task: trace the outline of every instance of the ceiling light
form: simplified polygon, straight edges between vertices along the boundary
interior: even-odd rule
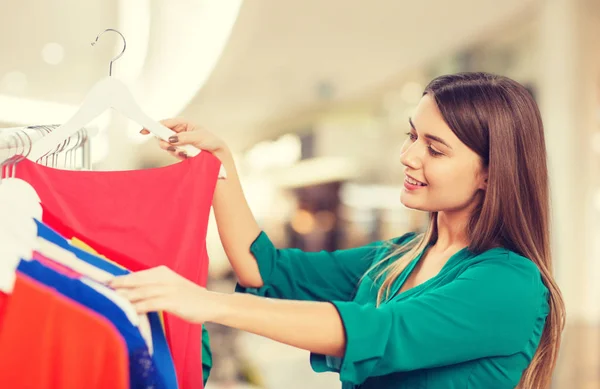
[[[52,42],[45,45],[41,53],[43,60],[47,63],[51,65],[55,65],[59,64],[63,61],[64,57],[64,50],[63,46],[57,43]]]
[[[119,30],[127,37],[128,48],[125,54],[128,60],[116,65],[122,75],[131,82],[131,91],[141,107],[156,119],[178,116],[183,109],[189,105],[211,74],[227,43],[241,6],[242,0],[204,0],[173,2],[165,0],[153,2],[141,0],[119,0]],[[135,59],[131,57],[139,58],[138,68],[140,73],[136,78],[131,70],[121,70]],[[129,51],[146,39],[148,47],[136,53]],[[142,14],[143,24],[140,20],[140,7],[148,8]],[[173,29],[173,19],[178,21],[178,29]],[[136,140],[147,140],[152,137],[136,137]],[[134,32],[129,28],[134,22],[137,27]],[[198,50],[189,50],[190,47],[198,47]],[[185,60],[173,60],[173,58],[185,58]]]

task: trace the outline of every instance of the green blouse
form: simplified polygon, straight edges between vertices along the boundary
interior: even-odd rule
[[[437,275],[424,283],[398,294],[401,287],[422,255],[410,263],[395,283],[389,299],[377,307],[375,303],[380,280],[376,284],[370,274],[365,275],[373,263],[383,258],[390,248],[383,241],[362,247],[331,252],[306,252],[296,249],[276,249],[263,231],[249,248],[258,263],[264,286],[258,289],[237,286],[236,291],[274,298],[331,302],[337,310],[344,325],[347,344],[343,359],[311,353],[310,362],[315,372],[338,371],[343,389],[357,388],[400,389],[506,389],[515,387],[532,358],[539,343],[549,309],[548,294],[536,265],[528,259],[504,248],[495,248],[478,255],[465,248],[453,255]],[[405,243],[416,235],[410,233],[394,240],[395,245]]]

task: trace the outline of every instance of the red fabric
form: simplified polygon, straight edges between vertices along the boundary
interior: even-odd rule
[[[20,163],[16,176],[30,182],[40,196],[44,209],[43,221],[67,238],[75,236],[115,262],[133,271],[164,265],[201,286],[206,286],[208,271],[208,259],[205,242],[209,214],[220,165],[220,161],[210,153],[202,152],[197,156],[166,167],[141,170],[108,172],[73,171],[59,170],[39,165],[27,160]],[[165,325],[180,387],[184,389],[202,388],[201,339],[201,326],[189,324],[174,316],[165,313]]]
[[[75,238],[84,243],[94,250],[96,254],[100,255],[106,258],[110,258],[110,261],[116,263],[125,268],[131,271],[138,271],[147,269],[151,267],[144,263],[128,256],[110,247],[106,246],[100,242],[96,242],[92,238],[84,237],[72,228],[64,223],[60,218],[52,213],[49,209],[42,205],[43,213],[43,222],[66,239],[70,240]]]
[[[52,289],[18,273],[12,295],[3,295],[0,338],[0,388],[73,389],[87,388],[94,389],[114,388],[126,389],[129,385],[128,357],[125,342],[112,324],[105,318],[55,292]]]

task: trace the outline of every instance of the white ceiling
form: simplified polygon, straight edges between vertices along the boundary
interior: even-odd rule
[[[247,0],[243,4],[236,24],[221,58],[207,83],[183,114],[226,134],[236,134],[230,140],[244,143],[257,135],[255,131],[272,119],[284,116],[318,102],[317,86],[322,80],[332,84],[336,100],[350,98],[412,68],[495,33],[537,2],[533,0],[455,0],[451,1],[435,0],[408,1],[392,0],[365,1],[327,0],[284,1],[280,0]]]
[[[154,96],[151,106],[160,103],[166,84],[190,94],[182,115],[212,128],[240,146],[257,137],[257,131],[270,121],[286,116],[319,102],[318,85],[323,82],[331,84],[334,100],[348,99],[372,88],[406,71],[496,32],[540,0],[423,0],[419,1],[389,0],[368,1],[348,0],[244,0],[228,41],[224,33],[219,37],[225,46],[215,68],[203,67],[197,73],[207,72],[208,80],[200,90],[191,89],[185,80],[194,78],[199,87],[203,78],[194,74],[195,61],[201,59],[208,43],[190,36],[189,25],[202,21],[203,8],[191,6],[203,0],[174,2],[163,0],[0,0],[2,7],[0,14],[0,95],[17,96],[77,105],[94,82],[108,73],[108,59],[120,48],[121,42],[113,37],[92,49],[90,43],[100,31],[113,26],[126,34],[130,49],[115,67],[115,75],[119,76],[119,66],[138,61],[162,81],[162,85],[143,77],[143,97]],[[64,47],[64,61],[57,65],[49,65],[42,60],[41,52],[45,43],[56,42]],[[149,32],[135,35],[135,10],[131,2],[146,5]],[[1,81],[12,71],[26,75],[27,85],[19,91]],[[186,15],[168,12],[176,8],[188,7]],[[180,47],[186,45],[176,54],[161,54],[173,47]],[[128,17],[123,17],[124,4],[129,4]],[[158,109],[149,114],[164,115]],[[207,55],[206,62],[216,60]],[[190,61],[193,66],[181,67]]]

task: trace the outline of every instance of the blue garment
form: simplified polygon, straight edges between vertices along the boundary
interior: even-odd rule
[[[163,379],[166,389],[178,389],[178,384],[173,361],[160,318],[157,312],[152,312],[147,314],[150,325],[154,352],[152,356],[155,365]],[[63,248],[73,253],[80,259],[100,269],[117,276],[129,274],[129,270],[120,267],[88,252],[71,245],[68,240],[63,237],[51,228],[40,221],[36,220],[38,231],[38,236]]]
[[[116,328],[124,339],[127,346],[129,357],[130,387],[137,389],[161,389],[165,387],[162,377],[157,370],[154,362],[148,351],[147,346],[138,329],[131,323],[122,309],[109,299],[85,284],[79,280],[61,274],[45,266],[37,261],[21,261],[18,267],[18,271],[54,289],[63,295],[106,317]]]

